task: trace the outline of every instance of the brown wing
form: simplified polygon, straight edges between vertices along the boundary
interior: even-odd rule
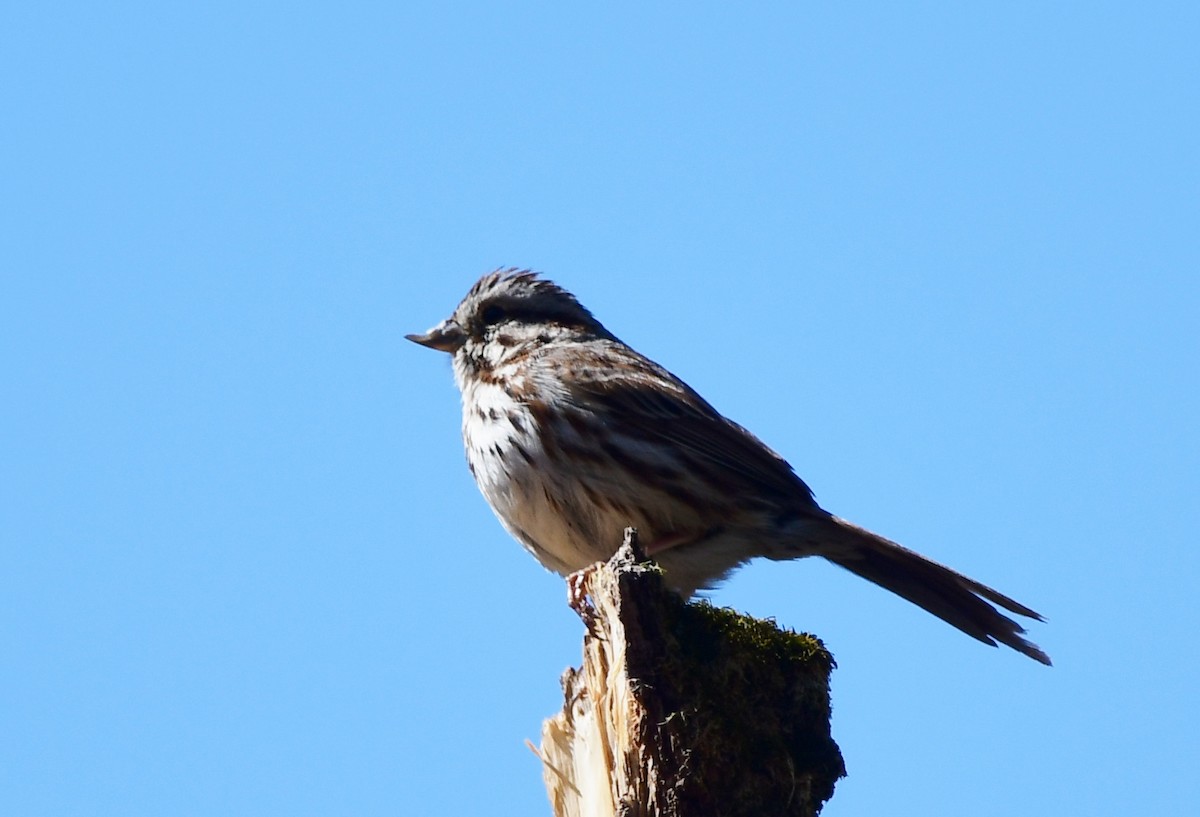
[[[727,491],[726,498],[750,497],[777,502],[781,511],[816,508],[811,491],[785,460],[745,429],[724,417],[681,379],[615,340],[571,348],[571,376],[562,378],[572,400],[604,421],[607,426],[651,446],[668,446],[699,475],[711,475],[708,480]],[[553,363],[565,365],[561,358]]]

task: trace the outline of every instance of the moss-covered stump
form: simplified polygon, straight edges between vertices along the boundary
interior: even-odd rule
[[[773,624],[703,603],[686,603],[664,587],[659,569],[637,559],[635,538],[628,531],[625,544],[607,565],[594,567],[581,578],[586,601],[578,607],[588,626],[582,668],[564,673],[565,708],[544,724],[541,749],[546,784],[556,817],[628,816],[696,817],[816,815],[845,771],[840,751],[830,736],[828,679],[834,661],[817,637],[781,630]]]

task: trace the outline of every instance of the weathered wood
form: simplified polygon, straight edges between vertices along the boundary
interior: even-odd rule
[[[816,815],[845,771],[840,751],[830,736],[828,679],[834,661],[818,639],[703,603],[686,603],[663,586],[659,570],[636,554],[636,535],[630,530],[620,551],[608,562],[573,578],[572,589],[587,596],[577,607],[588,626],[582,667],[563,675],[564,710],[544,723],[541,750],[545,781],[556,817],[737,817],[741,815]]]

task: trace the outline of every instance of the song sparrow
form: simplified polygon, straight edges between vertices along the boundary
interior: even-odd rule
[[[449,318],[424,334],[406,336],[418,344],[453,354],[453,372],[463,403],[463,435],[470,472],[501,522],[544,566],[565,575],[612,556],[626,526],[636,527],[648,553],[663,567],[666,581],[685,597],[717,583],[739,565],[757,556],[784,561],[817,554],[903,597],[986,644],[1003,643],[1046,665],[1049,656],[1023,637],[1024,629],[987,602],[1040,621],[1039,614],[989,587],[823,510],[788,463],[745,429],[720,414],[680,379],[621,342],[567,291],[527,270],[505,269],[481,277]]]

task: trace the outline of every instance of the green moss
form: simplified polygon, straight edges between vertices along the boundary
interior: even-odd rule
[[[681,642],[699,647],[707,640],[723,644],[737,652],[743,653],[747,660],[763,663],[779,663],[793,669],[800,665],[826,678],[836,664],[820,639],[810,634],[797,632],[779,627],[772,619],[758,619],[728,608],[718,608],[705,600],[684,605],[675,634]]]

